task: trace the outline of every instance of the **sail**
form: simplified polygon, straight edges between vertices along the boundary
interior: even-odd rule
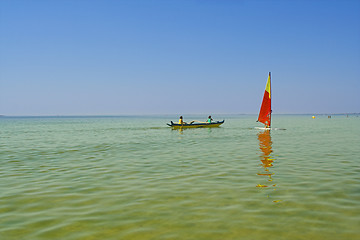
[[[271,83],[271,74],[269,71],[269,74],[266,86],[262,103],[259,114],[258,119],[258,121],[265,124],[266,126],[270,127],[271,125]]]

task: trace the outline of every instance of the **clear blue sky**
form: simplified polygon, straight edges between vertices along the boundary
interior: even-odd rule
[[[360,1],[354,0],[255,1],[251,0],[104,0],[0,0],[0,115],[112,115],[135,114],[193,114],[257,113],[264,93],[268,72],[272,73],[273,113],[335,113],[360,112]]]

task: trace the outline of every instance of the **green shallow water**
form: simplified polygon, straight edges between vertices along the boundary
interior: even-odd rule
[[[315,120],[306,115],[273,115],[273,126],[288,129],[266,132],[254,129],[256,116],[225,116],[226,121],[220,128],[204,129],[171,130],[164,124],[177,117],[100,117],[18,118],[0,117],[0,239],[207,239],[359,239],[360,207],[360,117],[336,115],[329,119],[325,116],[318,116]],[[218,119],[224,116],[212,116]]]

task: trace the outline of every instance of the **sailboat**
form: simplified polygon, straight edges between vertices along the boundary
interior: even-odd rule
[[[259,114],[258,119],[257,121],[262,123],[265,125],[264,128],[260,128],[256,127],[259,129],[268,130],[266,129],[271,129],[271,116],[272,112],[271,107],[271,72],[269,72],[269,74],[262,102]]]

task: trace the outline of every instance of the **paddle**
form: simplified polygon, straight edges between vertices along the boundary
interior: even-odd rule
[[[206,123],[208,122],[197,121],[199,120],[194,120],[189,123],[192,124],[195,122],[202,123]]]

